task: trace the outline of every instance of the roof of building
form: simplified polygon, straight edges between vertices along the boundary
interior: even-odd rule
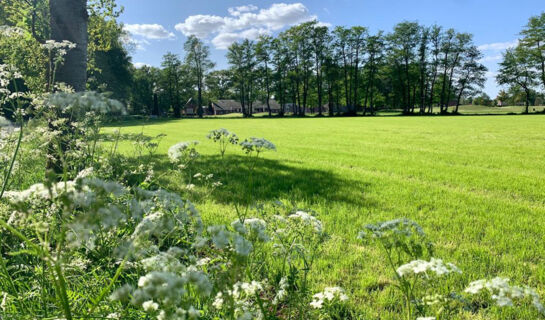
[[[211,103],[218,108],[225,111],[234,111],[238,110],[242,108],[240,102],[233,100],[218,100]]]

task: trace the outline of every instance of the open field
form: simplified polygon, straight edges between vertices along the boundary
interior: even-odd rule
[[[453,290],[461,291],[470,281],[498,276],[510,277],[515,282],[537,288],[540,294],[545,295],[545,116],[400,117],[313,119],[226,119],[184,120],[148,123],[136,122],[121,126],[121,133],[166,134],[158,150],[164,158],[169,146],[181,141],[200,140],[199,151],[203,155],[197,164],[203,173],[215,173],[225,185],[204,198],[196,199],[198,208],[207,222],[231,222],[235,216],[235,204],[247,203],[248,181],[243,152],[234,148],[228,149],[225,162],[219,162],[217,146],[204,138],[211,129],[226,128],[242,137],[263,137],[275,143],[279,151],[266,153],[257,167],[252,190],[252,201],[265,202],[279,200],[316,211],[330,237],[313,275],[323,284],[341,286],[349,290],[352,305],[362,313],[362,319],[397,319],[399,299],[387,281],[391,276],[385,266],[385,259],[372,247],[364,245],[355,238],[365,224],[406,216],[422,225],[436,246],[436,256],[457,264],[464,271],[452,284]],[[492,308],[478,313],[461,315],[462,319],[536,319],[536,314],[532,308]],[[120,145],[121,151],[131,150],[128,143]],[[176,181],[166,181],[172,188],[176,188]]]

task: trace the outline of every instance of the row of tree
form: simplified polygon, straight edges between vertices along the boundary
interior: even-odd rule
[[[314,21],[294,26],[276,37],[262,36],[256,41],[245,40],[230,46],[227,55],[229,70],[210,71],[214,64],[209,60],[208,49],[199,39],[190,36],[185,45],[186,56],[183,60],[171,53],[164,56],[161,70],[149,67],[143,67],[136,71],[133,100],[132,105],[135,112],[149,111],[150,102],[156,106],[169,103],[175,117],[179,115],[184,102],[196,96],[201,116],[203,100],[223,99],[237,99],[240,103],[244,116],[252,116],[253,104],[256,100],[263,101],[272,115],[270,102],[273,98],[281,105],[280,116],[289,111],[302,117],[309,111],[323,115],[326,108],[331,116],[337,114],[356,115],[360,110],[364,114],[374,114],[378,108],[400,108],[405,113],[432,113],[437,105],[441,113],[456,112],[463,99],[476,93],[484,86],[486,69],[479,61],[483,57],[473,42],[472,35],[437,26],[427,27],[414,22],[399,23],[389,35],[382,32],[371,35],[365,27],[337,27],[332,30]],[[202,98],[203,87],[206,92],[206,99]]]
[[[358,26],[349,28],[337,27],[331,30],[315,21],[292,27],[275,38],[264,36],[254,43],[248,40],[231,45],[227,54],[235,90],[247,115],[251,115],[251,105],[256,97],[263,96],[268,100],[273,94],[281,105],[294,104],[298,115],[304,116],[306,111],[315,108],[321,116],[323,106],[327,105],[330,115],[336,111],[354,115],[359,110],[373,115],[378,107],[400,108],[405,113],[434,113],[434,106],[439,106],[441,114],[447,112],[453,105],[456,113],[463,97],[474,95],[484,84],[487,69],[478,61],[483,57],[473,42],[472,35],[437,26],[427,27],[414,22],[404,22],[395,26],[394,31],[388,34],[381,32],[370,35],[366,28]]]
[[[272,116],[271,100],[280,103],[280,116],[289,112],[301,116],[311,113],[338,115],[374,114],[381,108],[401,109],[405,114],[457,113],[461,103],[471,101],[483,87],[487,70],[480,62],[483,56],[474,43],[472,35],[434,25],[424,26],[414,22],[401,22],[389,34],[381,31],[372,35],[364,26],[328,28],[315,21],[294,26],[275,37],[263,36],[256,41],[245,40],[232,45],[227,52],[228,70],[213,70],[214,64],[210,59],[209,49],[198,37],[190,36],[184,46],[184,58],[170,52],[164,56],[161,68],[145,66],[135,69],[130,58],[131,45],[122,25],[116,20],[123,9],[116,8],[115,0],[82,0],[78,7],[86,8],[78,21],[74,15],[56,14],[52,8],[67,8],[75,13],[74,3],[68,0],[6,0],[1,3],[0,24],[18,26],[27,30],[32,37],[18,44],[0,42],[0,61],[17,65],[26,74],[25,83],[32,91],[46,90],[48,75],[47,57],[39,48],[48,39],[66,40],[68,35],[86,43],[87,50],[69,53],[64,70],[87,69],[75,79],[69,79],[70,72],[64,77],[62,68],[58,73],[80,90],[87,89],[110,92],[114,98],[124,101],[132,114],[172,115],[179,118],[191,99],[199,117],[206,113],[202,107],[217,99],[237,99],[240,103],[244,116],[252,116],[255,101],[264,102]],[[514,101],[523,96],[527,107],[541,97],[538,91],[545,83],[545,14],[532,18],[521,33],[522,37],[517,47],[506,51],[497,79],[499,84],[509,86],[495,101],[482,95],[474,100],[484,103]],[[70,23],[81,23],[80,19],[87,24],[87,35],[74,35]],[[75,18],[67,21],[56,21],[55,16],[67,16]]]

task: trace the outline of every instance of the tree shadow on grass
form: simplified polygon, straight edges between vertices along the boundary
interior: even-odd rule
[[[169,189],[181,191],[190,181],[199,187],[203,184],[191,177],[197,173],[214,175],[213,181],[220,180],[223,185],[209,192],[205,191],[207,198],[212,198],[216,203],[249,205],[257,203],[285,199],[292,201],[302,201],[310,203],[338,202],[366,207],[376,205],[365,197],[365,191],[371,185],[345,177],[341,177],[329,171],[305,168],[301,168],[297,162],[281,161],[262,158],[255,160],[245,156],[235,155],[227,155],[222,159],[218,156],[201,156],[185,173],[185,181],[173,174],[167,174],[174,167],[163,154],[155,158],[159,172],[164,173],[161,184],[166,184]]]

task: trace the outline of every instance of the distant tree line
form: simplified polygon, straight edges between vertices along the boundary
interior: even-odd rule
[[[270,102],[273,98],[281,105],[280,116],[289,112],[302,117],[310,112],[324,115],[326,110],[329,115],[374,115],[380,108],[400,109],[406,114],[453,113],[457,113],[461,101],[478,93],[484,84],[487,69],[478,61],[483,57],[473,42],[472,35],[436,26],[426,27],[414,22],[404,22],[397,25],[391,33],[370,34],[366,28],[357,26],[349,28],[339,27],[331,29],[315,21],[294,26],[276,37],[262,36],[256,41],[245,40],[230,46],[227,55],[229,69],[209,72],[214,64],[209,61],[207,49],[200,55],[204,68],[193,62],[191,47],[207,48],[198,38],[190,37],[185,45],[186,57],[183,61],[177,56],[170,53],[164,56],[161,70],[149,66],[136,70],[135,81],[142,82],[135,86],[133,105],[136,112],[147,110],[153,96],[163,101],[162,108],[173,110],[174,116],[178,116],[179,104],[198,96],[198,83],[204,83],[206,100],[223,99],[234,99],[240,102],[244,116],[250,116],[254,113],[253,102],[260,100],[267,106],[268,112],[272,116]],[[198,106],[202,106],[204,100],[197,98]],[[138,92],[141,87],[146,88],[145,94]]]
[[[189,37],[183,47],[184,56],[168,53],[164,57],[160,68],[148,66],[134,67],[130,55],[132,44],[127,40],[129,36],[117,20],[122,10],[116,6],[115,0],[88,0],[87,5],[88,17],[87,89],[110,93],[112,97],[125,102],[131,114],[181,117],[188,105],[195,106],[195,115],[204,116],[214,100],[229,99],[239,101],[244,116],[249,117],[255,113],[254,104],[258,101],[266,106],[269,115],[273,115],[271,100],[281,107],[274,115],[282,116],[289,114],[304,116],[310,113],[320,115],[375,115],[379,110],[394,109],[409,114],[458,113],[460,104],[467,103],[490,105],[524,104],[528,107],[543,102],[542,88],[545,84],[545,14],[531,18],[521,33],[521,38],[517,47],[506,51],[497,78],[498,83],[507,87],[494,100],[481,92],[485,82],[487,69],[481,62],[483,56],[473,41],[473,35],[435,25],[427,26],[407,21],[397,24],[389,34],[382,31],[372,34],[363,26],[329,28],[315,21],[294,26],[275,37],[263,36],[255,41],[246,40],[232,44],[227,52],[228,70],[214,70],[215,65],[210,58],[209,48],[197,37]],[[51,36],[48,0],[6,0],[0,4],[0,25],[20,26],[33,36],[16,45],[0,38],[0,62],[15,64],[26,73],[25,84],[29,90],[40,91],[47,85],[47,58],[38,46]],[[24,52],[16,55],[12,52]]]

